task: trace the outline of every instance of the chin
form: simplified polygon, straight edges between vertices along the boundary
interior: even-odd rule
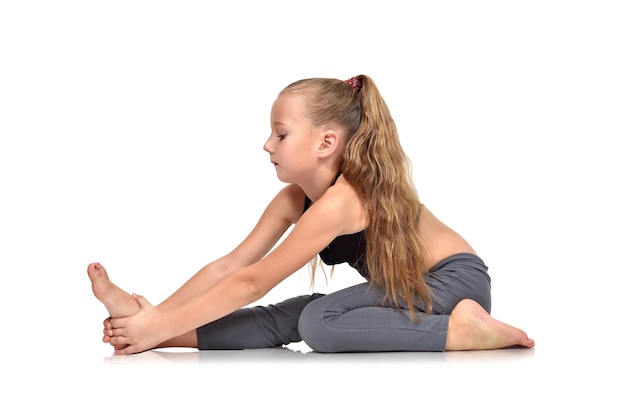
[[[278,179],[282,182],[287,183],[292,183],[292,181],[287,177],[289,176],[285,176],[284,173],[280,173],[280,170],[277,170],[276,174]]]

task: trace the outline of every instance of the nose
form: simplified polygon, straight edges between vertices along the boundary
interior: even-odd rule
[[[271,146],[271,138],[268,138],[268,139],[263,146],[263,149],[270,154],[274,153],[273,152],[273,148]]]

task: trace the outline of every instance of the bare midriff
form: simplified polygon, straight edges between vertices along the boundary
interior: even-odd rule
[[[426,206],[422,206],[420,216],[420,234],[426,248],[425,269],[427,271],[440,261],[452,255],[460,253],[467,253],[476,254],[476,252],[464,238],[452,229],[439,220]]]

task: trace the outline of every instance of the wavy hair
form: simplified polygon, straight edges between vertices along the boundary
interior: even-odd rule
[[[395,123],[386,104],[373,80],[364,74],[350,78],[350,82],[329,78],[312,78],[297,81],[285,87],[282,92],[292,92],[306,95],[306,116],[314,126],[337,125],[342,129],[347,141],[339,163],[339,169],[345,178],[356,190],[366,209],[369,224],[366,230],[366,262],[370,275],[370,284],[381,286],[385,291],[385,298],[398,308],[400,298],[404,299],[409,310],[411,319],[416,319],[414,304],[422,300],[428,313],[432,311],[432,294],[423,277],[425,249],[419,234],[419,225],[421,204],[412,179],[410,160],[402,148]]]

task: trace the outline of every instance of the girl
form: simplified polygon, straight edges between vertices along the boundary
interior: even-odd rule
[[[346,81],[334,79],[304,79],[291,84],[279,94],[271,109],[271,134],[264,146],[280,180],[287,184],[272,200],[249,235],[231,252],[205,266],[159,306],[153,306],[140,296],[127,294],[110,281],[104,267],[95,262],[87,267],[93,291],[111,315],[104,322],[104,340],[115,347],[115,354],[130,354],[160,347],[192,347],[200,349],[236,349],[277,347],[302,340],[316,352],[476,350],[534,346],[534,342],[521,330],[490,317],[490,281],[485,264],[462,237],[439,220],[419,200],[410,175],[410,164],[401,146],[391,114],[372,79],[361,74]],[[241,308],[263,297],[268,291],[309,262],[316,263],[318,255],[328,265],[348,262],[368,281],[327,295],[317,293],[296,297],[275,305]],[[292,224],[293,228],[280,245],[273,247]]]

